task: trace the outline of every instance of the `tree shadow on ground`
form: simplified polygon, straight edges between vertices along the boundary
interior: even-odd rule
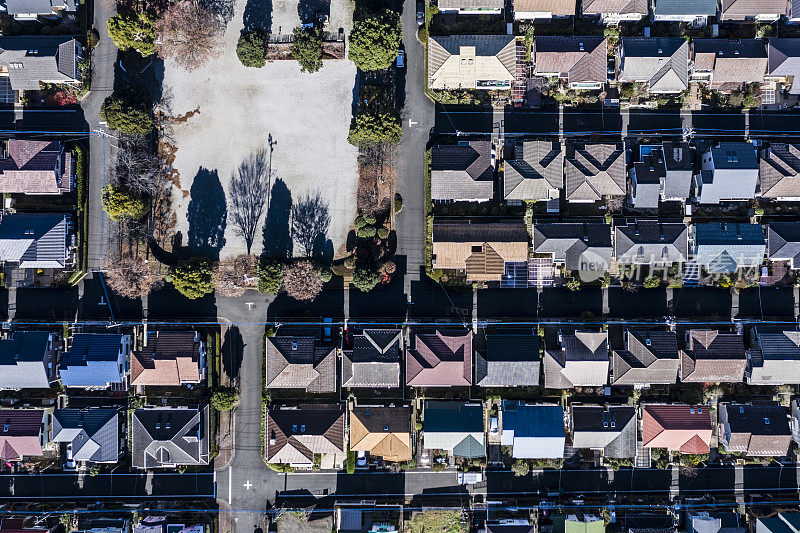
[[[316,259],[320,260],[324,263],[328,263],[332,261],[334,256],[334,249],[332,241],[323,234],[319,234],[313,242],[312,257]]]
[[[263,232],[263,256],[287,259],[293,257],[293,244],[290,229],[290,220],[292,201],[291,193],[282,179],[277,179],[272,187]]]
[[[244,345],[242,336],[237,326],[231,326],[226,332],[223,339],[222,348],[222,368],[232,381],[238,378],[242,362]]]
[[[219,259],[219,253],[225,243],[224,235],[227,222],[227,209],[225,193],[219,179],[217,170],[211,170],[201,167],[193,181],[190,192],[191,198],[188,208],[187,218],[189,223],[188,236],[188,248],[192,253],[205,256],[215,260]]]
[[[302,24],[317,22],[315,15],[319,15],[330,16],[330,0],[299,0],[298,5],[298,15]]]
[[[243,18],[244,25],[243,32],[259,30],[270,33],[272,29],[272,17],[273,5],[272,0],[248,0],[245,7]]]
[[[199,3],[201,6],[214,12],[220,16],[226,24],[232,19],[234,12],[234,0],[201,0]]]
[[[316,256],[324,251],[327,232],[331,221],[328,204],[318,191],[315,195],[308,194],[294,205],[292,211],[292,236],[306,257]]]

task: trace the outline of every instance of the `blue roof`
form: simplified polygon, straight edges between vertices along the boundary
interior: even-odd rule
[[[503,412],[503,430],[513,430],[515,438],[524,437],[565,437],[563,407],[555,405],[528,405],[522,402],[504,401],[502,406]]]
[[[60,367],[60,375],[63,384],[68,387],[102,387],[112,383],[121,383],[123,377],[117,362],[122,336],[118,334],[99,334],[86,333],[74,335],[70,351],[64,353],[62,359]]]

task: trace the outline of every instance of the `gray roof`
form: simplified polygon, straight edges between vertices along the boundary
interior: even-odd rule
[[[505,446],[512,446],[512,458],[563,458],[565,442],[564,415],[562,407],[557,405],[540,405],[529,404],[519,401],[503,401],[501,406],[502,412],[502,423],[501,444]]]
[[[309,335],[283,335],[280,331],[277,336],[267,338],[266,349],[266,384],[267,388],[304,389],[308,392],[315,393],[335,392],[336,386],[336,348],[319,346],[316,337]]]
[[[541,360],[539,352],[539,337],[534,334],[521,335],[517,334],[486,334],[486,349],[478,352],[476,356],[476,385],[483,387],[494,387],[539,386]]]
[[[607,43],[605,38],[592,36],[536,36],[534,40],[533,58],[536,75],[543,74],[558,73],[560,77],[566,78],[568,83],[605,83],[607,79]]]
[[[700,203],[719,203],[723,201],[742,201],[754,198],[758,180],[759,163],[755,148],[751,143],[743,142],[725,142],[720,143],[706,151],[703,157],[711,156],[711,160],[703,163],[703,170],[699,173],[698,194]]]
[[[751,348],[748,353],[748,377],[747,382],[752,385],[772,385],[795,384],[800,383],[800,332],[793,330],[775,332],[771,331],[760,331],[756,328],[751,336]]]
[[[60,36],[20,36],[16,37],[0,37],[0,66],[7,68],[12,90],[39,90],[41,82],[58,83],[74,83],[78,81],[77,62],[77,50],[79,46],[75,38]]]
[[[441,74],[439,70],[452,55],[460,55],[461,47],[475,47],[475,57],[496,57],[502,68],[497,72],[502,72],[507,75],[513,77],[516,69],[516,38],[512,35],[451,35],[449,36],[430,36],[428,40],[428,67],[429,83],[433,86],[433,81]]]
[[[700,511],[689,511],[687,514],[687,533],[745,533],[745,527],[746,521],[742,520],[741,522],[738,514],[732,511],[720,511],[716,512]]]
[[[721,4],[720,21],[743,21],[758,15],[775,15],[782,16],[787,15],[788,5],[786,0],[722,0]]]
[[[439,220],[434,222],[433,229],[433,242],[527,242],[529,237],[526,227],[522,220],[484,223],[452,222]]]
[[[137,468],[159,468],[174,465],[207,465],[209,460],[209,420],[208,405],[199,408],[181,407],[152,407],[137,409],[133,412],[131,419],[132,449],[132,465]]]
[[[505,4],[504,0],[440,0],[438,4],[439,10],[451,10],[455,9],[470,10],[502,10]]]
[[[48,352],[50,332],[32,331],[18,331],[12,333],[11,338],[0,340],[0,389],[48,388],[50,383],[46,366],[44,362]]]
[[[780,260],[789,261],[791,268],[797,269],[800,268],[800,225],[793,222],[775,222],[767,225],[767,257],[771,260]]]
[[[759,152],[759,193],[762,197],[774,199],[800,199],[800,145],[796,144],[772,143]]]
[[[488,200],[493,197],[494,187],[494,169],[491,163],[491,141],[470,141],[463,144],[438,146],[431,148],[431,200]]]
[[[754,145],[748,142],[721,142],[709,149],[710,154],[713,159],[715,169],[733,169],[737,170],[748,169],[759,169],[759,164],[757,154]]]
[[[734,273],[738,268],[759,266],[763,262],[766,246],[762,226],[757,224],[711,222],[694,225],[695,237],[695,261],[709,272],[714,273]]]
[[[119,425],[116,408],[89,408],[87,409],[55,409],[53,420],[53,442],[72,444],[72,453],[74,461],[80,461],[102,463],[116,463],[119,457]]]
[[[635,13],[645,15],[648,13],[648,0],[583,0],[582,13],[585,15],[624,14],[628,14]]]
[[[796,94],[800,93],[800,38],[771,38],[768,42],[768,74],[772,76],[785,77],[792,77],[792,84],[790,88],[790,94]],[[800,10],[800,5],[797,0],[792,0],[793,18],[799,15],[794,12],[796,7]]]
[[[620,196],[626,194],[626,174],[624,150],[622,143],[593,143],[569,142],[567,148],[565,169],[566,187],[566,197],[568,201],[599,201],[605,196]]]
[[[688,343],[681,352],[680,378],[682,382],[738,382],[743,381],[747,361],[742,336],[734,333],[725,333],[714,330],[690,330]]]
[[[662,195],[665,200],[685,200],[689,198],[691,194],[691,185],[694,166],[692,154],[691,150],[687,142],[663,142],[661,151],[666,171],[663,187]]]
[[[718,4],[717,0],[654,0],[654,16],[715,16],[717,12]]]
[[[485,455],[485,440],[483,414],[483,408],[480,404],[466,403],[455,401],[438,401],[430,400],[425,402],[423,412],[424,416],[423,447],[429,449],[454,450],[458,447],[458,453],[462,453],[469,457],[476,457]]]
[[[123,383],[124,366],[120,369],[120,360],[124,361],[127,354],[120,356],[120,352],[122,348],[123,336],[118,334],[78,333],[73,336],[70,350],[63,354],[59,368],[59,373],[63,384],[67,387],[83,387],[88,388],[107,387],[114,383]]]
[[[688,256],[688,229],[685,223],[663,223],[653,220],[647,220],[615,227],[615,250],[614,255],[618,263],[641,264],[658,264],[662,265],[686,261]]]
[[[562,189],[564,185],[564,152],[559,141],[526,141],[517,144],[514,150],[514,158],[506,158],[504,166],[503,195],[506,200],[545,200],[549,198],[548,193],[549,189]]]
[[[342,362],[342,387],[398,387],[400,383],[400,363],[402,356],[402,330],[372,330],[368,329],[353,337],[353,350],[345,350]]]
[[[660,149],[649,155],[644,155],[641,161],[634,162],[631,172],[631,188],[630,192],[634,208],[649,208],[653,209],[658,207],[661,189],[661,184],[666,176],[666,171]]]
[[[603,262],[606,270],[610,264],[612,255],[611,228],[610,224],[596,223],[533,223],[533,243],[534,253],[552,254],[555,262],[564,262],[567,270],[589,270],[583,267],[588,263],[600,267]]]
[[[615,458],[633,458],[636,453],[637,429],[636,409],[632,406],[613,405],[609,406],[587,405],[574,405],[572,409],[573,448],[602,449],[604,457]]]
[[[19,268],[64,268],[67,256],[67,230],[66,215],[60,214],[44,214],[16,213],[3,215],[0,221],[0,261],[19,263]]]
[[[654,37],[632,37],[620,39],[620,54],[621,58],[620,73],[620,82],[647,82],[651,92],[668,93],[675,93],[680,92],[688,88],[688,72],[689,50],[688,42],[682,38]]]
[[[612,357],[612,385],[638,385],[671,384],[676,383],[679,366],[677,336],[675,332],[667,331],[649,331],[627,330],[627,341],[625,350],[614,350]]]
[[[607,384],[609,369],[608,337],[606,332],[577,331],[573,333],[560,335],[561,349],[545,349],[544,361],[545,387],[549,389],[559,389],[572,388],[578,386],[598,386]]]

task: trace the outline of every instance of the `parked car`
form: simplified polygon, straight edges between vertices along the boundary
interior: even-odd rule
[[[397,68],[404,68],[405,64],[405,54],[403,50],[399,50],[396,61]]]
[[[357,454],[356,462],[356,466],[361,467],[365,467],[367,464],[366,452],[364,451],[358,451]]]
[[[416,6],[416,18],[418,26],[424,25],[425,21],[425,9],[424,5],[422,1],[417,1]]]
[[[499,430],[498,425],[498,418],[496,417],[491,417],[490,420],[490,434],[495,435],[497,434]]]

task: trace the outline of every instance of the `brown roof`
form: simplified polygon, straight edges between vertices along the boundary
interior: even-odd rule
[[[133,352],[131,363],[131,385],[152,385],[177,386],[187,383],[197,383],[203,380],[204,374],[200,359],[201,342],[194,331],[161,331],[148,335],[148,345],[141,350]]]
[[[579,36],[571,37],[549,36],[536,36],[534,43],[534,66],[536,75],[556,73],[561,77],[566,78],[568,83],[579,83],[584,82],[605,83],[607,76],[607,44],[605,39],[601,37],[589,37]]]
[[[719,90],[728,91],[740,88],[745,83],[762,82],[767,71],[768,59],[766,47],[761,39],[743,39],[739,40],[717,39],[695,39],[692,44],[695,71],[712,71],[710,87]]]
[[[679,404],[672,405],[645,405],[643,409],[643,446],[649,448],[666,448],[671,451],[677,451],[688,454],[709,453],[709,446],[712,434],[712,428],[709,410],[708,406],[694,406]]]
[[[795,198],[800,197],[800,144],[769,143],[771,144],[760,152],[759,167],[759,187],[761,196],[768,198]]]
[[[647,0],[584,0],[582,8],[583,15],[596,15],[614,13],[624,14],[633,13],[640,13],[644,15],[648,13],[648,4]]]
[[[414,347],[408,350],[406,362],[406,382],[408,386],[421,387],[471,386],[472,382],[472,331],[438,331],[428,334],[415,334],[414,339]]]
[[[9,193],[48,194],[56,194],[70,190],[71,165],[71,154],[62,147],[60,143],[56,142],[19,139],[10,139],[7,144],[8,156],[0,159],[0,192]]]
[[[266,437],[267,461],[279,463],[300,463],[313,462],[313,454],[344,453],[344,413],[340,408],[305,405],[298,409],[270,409],[267,414]]]
[[[467,280],[478,281],[499,281],[504,273],[505,262],[525,262],[528,258],[528,232],[523,222],[504,222],[483,224],[455,223],[434,221],[433,234],[433,268],[466,270]]]
[[[412,456],[410,429],[411,413],[409,407],[353,407],[350,413],[350,449],[356,451],[365,451],[371,455],[381,457],[386,461],[399,462],[410,460]]]
[[[576,11],[576,0],[513,0],[513,7],[515,12],[538,12],[551,13],[555,16],[566,16],[575,15]]]
[[[746,366],[746,356],[742,336],[737,334],[723,333],[713,330],[691,330],[686,348],[681,353],[681,381],[710,383],[723,382],[739,382],[743,380]]]
[[[676,384],[679,364],[676,333],[668,331],[642,331],[628,330],[627,335],[627,350],[614,350],[612,358],[612,383],[616,385],[657,384]]]
[[[624,151],[621,143],[610,144],[602,143],[570,143],[567,148],[566,167],[566,196],[568,200],[599,200],[604,196],[626,195],[626,177]]]
[[[336,358],[336,348],[321,347],[317,345],[318,341],[312,336],[299,336],[283,336],[267,337],[266,350],[266,387],[273,388],[305,389],[309,393],[327,393],[336,391],[336,376],[335,372]]]

